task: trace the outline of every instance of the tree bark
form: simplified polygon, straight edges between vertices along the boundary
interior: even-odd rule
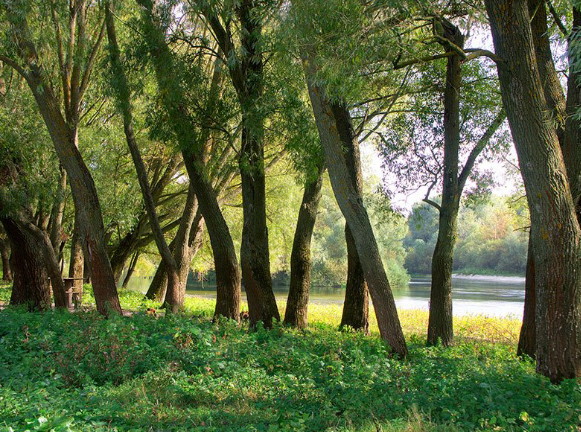
[[[401,357],[405,357],[408,352],[388,279],[384,269],[380,254],[366,210],[363,204],[362,197],[353,185],[345,155],[345,150],[354,145],[354,135],[345,136],[344,131],[353,129],[350,124],[344,125],[340,124],[324,91],[315,81],[316,67],[313,56],[304,62],[309,93],[316,123],[325,154],[325,160],[329,173],[334,193],[340,208],[354,236],[356,245],[373,303],[380,331],[381,338],[386,341],[392,350]]]
[[[145,295],[145,298],[162,302],[164,301],[167,289],[167,274],[165,269],[165,265],[163,261],[161,261],[158,266],[155,273],[151,283]]]
[[[547,24],[546,0],[528,0],[528,7],[531,18],[531,27],[534,49],[540,78],[545,97],[553,124],[560,142],[563,142],[565,130],[566,108],[566,103],[565,96],[554,63],[551,50],[549,36],[549,30]]]
[[[531,28],[540,77],[545,96],[562,150],[574,202],[577,202],[577,219],[581,220],[581,161],[581,152],[580,148],[581,136],[579,130],[581,126],[575,114],[580,102],[579,88],[580,70],[570,65],[567,86],[567,96],[566,101],[554,63],[549,41],[545,0],[529,0],[529,11],[532,15]],[[535,315],[534,310],[536,302],[534,288],[534,258],[529,244],[529,254],[527,260],[527,275],[525,297],[525,311],[518,348],[519,353],[535,358]],[[578,28],[581,23],[581,15],[577,9],[573,7],[573,26]],[[574,64],[571,57],[568,64]],[[569,45],[569,57],[571,55]]]
[[[527,262],[526,266],[525,295],[523,318],[517,349],[517,355],[522,356],[526,355],[534,359],[536,350],[536,325],[535,321],[536,307],[535,282],[535,270],[534,255],[532,247],[532,238],[529,237]]]
[[[348,327],[362,331],[367,334],[369,329],[369,302],[368,289],[365,280],[362,266],[358,255],[354,237],[346,223],[345,228],[345,234],[347,249],[347,255],[348,267],[345,297],[341,321],[340,328]]]
[[[14,273],[13,289],[10,304],[27,304],[30,311],[45,310],[51,308],[50,288],[52,284],[56,307],[65,307],[66,303],[63,282],[59,267],[48,234],[37,227],[31,222],[21,218],[5,217],[0,219],[5,229],[11,244],[12,250],[11,263]]]
[[[242,139],[239,157],[239,168],[241,176],[244,219],[240,257],[244,283],[248,301],[250,325],[254,327],[259,320],[267,328],[271,328],[274,320],[281,320],[273,291],[270,270],[268,236],[266,213],[264,158],[264,116],[262,106],[264,79],[264,63],[261,48],[262,28],[260,3],[255,0],[242,0],[233,7],[240,26],[240,45],[238,50],[230,32],[222,25],[218,16],[206,5],[201,5],[202,12],[213,31],[217,41],[226,58],[236,59],[228,63],[231,80],[239,101],[242,117]]]
[[[497,55],[502,59],[497,64],[503,101],[509,121],[526,190],[531,216],[531,234],[535,264],[536,320],[537,343],[536,348],[537,371],[548,377],[554,382],[581,376],[581,275],[578,270],[581,265],[581,233],[575,212],[575,207],[557,134],[547,115],[548,107],[538,72],[527,4],[524,0],[501,1],[485,0]]]
[[[573,54],[571,51],[571,41],[569,41],[569,73],[567,87],[567,97],[566,108],[567,112],[565,128],[565,137],[562,147],[563,154],[574,202],[576,206],[577,219],[581,222],[581,120],[577,117],[577,112],[581,103],[581,67],[572,65],[578,62],[578,58],[573,57],[579,53]],[[573,9],[573,30],[571,34],[577,34],[581,29],[581,11],[575,7]]]
[[[241,35],[240,39],[241,51],[240,65],[230,69],[232,80],[238,96],[242,113],[242,139],[239,163],[242,185],[243,217],[244,221],[243,226],[241,250],[240,254],[243,280],[248,299],[250,324],[254,325],[260,320],[266,328],[271,328],[274,320],[281,320],[273,291],[270,269],[268,234],[266,215],[266,195],[264,161],[264,117],[260,105],[263,94],[264,81],[263,72],[264,67],[260,42],[262,35],[262,24],[254,15],[257,11],[257,3],[253,0],[243,0],[236,9],[241,28]]]
[[[0,253],[2,261],[3,275],[2,281],[12,282],[13,276],[10,264],[10,246],[7,240],[0,239]]]
[[[308,304],[311,279],[311,270],[312,266],[311,253],[311,246],[312,236],[316,219],[318,206],[320,201],[323,178],[323,166],[322,163],[314,180],[307,180],[297,221],[291,254],[290,271],[290,284],[284,320],[284,324],[302,329],[307,327]]]
[[[345,233],[348,266],[345,297],[340,327],[349,326],[356,330],[360,330],[367,333],[369,326],[369,294],[363,271],[352,232],[346,222]],[[345,147],[345,158],[353,186],[359,195],[363,197],[363,184],[359,146],[354,137],[349,113],[344,104],[334,103],[331,108],[340,126],[340,133],[343,137],[344,142],[352,142],[353,144]]]
[[[439,218],[438,237],[432,259],[432,279],[430,296],[427,344],[434,345],[439,342],[446,347],[453,343],[452,283],[453,254],[457,233],[457,219],[462,191],[459,182],[460,118],[460,93],[462,81],[461,58],[457,53],[447,58],[446,79],[444,94],[444,155],[442,187],[442,201],[439,211]],[[446,51],[451,51],[450,43],[462,48],[464,44],[464,37],[457,27],[445,20],[440,20],[444,33],[440,43]]]

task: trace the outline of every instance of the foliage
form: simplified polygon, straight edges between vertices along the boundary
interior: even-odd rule
[[[344,231],[345,222],[332,193],[327,176],[325,177],[322,196],[314,232],[312,249],[313,263],[312,278],[313,284],[323,286],[340,286],[344,284],[347,272],[347,256]],[[409,278],[403,266],[405,252],[402,243],[407,231],[403,217],[393,210],[388,199],[380,193],[372,190],[371,181],[366,184],[364,196],[365,202],[390,282],[396,287],[402,287],[407,285]]]
[[[528,238],[527,228],[529,224],[527,207],[524,199],[512,198],[504,198],[492,196],[489,200],[482,201],[460,209],[458,225],[458,235],[454,260],[454,270],[463,273],[494,274],[524,274],[526,265]],[[415,206],[408,219],[410,232],[404,242],[407,249],[405,264],[406,268],[410,273],[429,274],[431,270],[431,257],[437,238],[438,215],[435,209],[425,203]]]
[[[488,319],[469,318],[458,324],[460,333],[476,335],[478,342],[467,339],[450,349],[424,347],[422,336],[428,316],[424,313],[402,311],[402,320],[411,342],[410,359],[404,362],[389,358],[386,346],[379,339],[352,332],[337,332],[338,316],[330,306],[319,305],[310,312],[314,322],[307,331],[297,331],[278,326],[273,330],[248,332],[246,326],[227,321],[211,323],[212,303],[188,298],[188,304],[206,317],[187,315],[155,318],[139,311],[130,317],[102,318],[92,312],[35,314],[9,308],[0,313],[0,430],[62,431],[93,430],[118,430],[282,431],[451,430],[503,430],[556,431],[575,430],[581,407],[581,388],[572,380],[556,386],[534,372],[534,364],[517,359],[512,345],[484,341],[498,339],[497,328]],[[496,319],[496,324],[518,326],[518,322]],[[140,301],[136,295],[127,294],[123,300]]]

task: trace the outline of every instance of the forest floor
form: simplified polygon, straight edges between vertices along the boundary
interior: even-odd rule
[[[337,329],[341,314],[340,305],[312,305],[309,311],[310,327],[304,332],[277,326],[272,330],[248,331],[247,326],[228,321],[211,323],[213,301],[188,297],[183,316],[153,317],[146,309],[156,306],[134,292],[121,292],[123,308],[136,311],[132,316],[104,319],[93,312],[68,313],[64,312],[31,313],[9,307],[0,312],[0,431],[367,431],[578,431],[581,424],[581,385],[572,379],[556,386],[534,372],[534,363],[516,358],[515,349],[520,323],[516,320],[474,316],[455,319],[456,343],[452,348],[424,347],[428,313],[421,311],[399,311],[411,354],[404,362],[391,358],[372,325],[372,336]],[[0,287],[0,300],[6,301],[9,289]],[[84,300],[90,302],[90,291]]]

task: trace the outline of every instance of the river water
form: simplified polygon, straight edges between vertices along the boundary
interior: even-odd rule
[[[516,277],[482,276],[453,276],[453,312],[455,316],[467,315],[510,316],[517,318],[522,318],[524,295],[524,278]],[[398,309],[428,309],[430,286],[430,277],[425,277],[413,278],[406,288],[394,290],[394,295]],[[320,287],[311,287],[310,301],[314,303],[342,303],[344,298],[344,288]],[[206,284],[195,283],[188,285],[187,294],[208,298],[215,298],[215,286]],[[140,278],[132,281],[129,288],[138,289],[144,292],[147,288],[148,278]],[[289,287],[281,286],[274,287],[277,300],[286,301]]]

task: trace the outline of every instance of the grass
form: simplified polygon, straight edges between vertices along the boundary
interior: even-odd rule
[[[122,292],[122,307],[139,311],[131,317],[104,319],[93,312],[72,314],[64,312],[32,313],[9,307],[0,314],[0,431],[271,431],[577,431],[581,421],[581,387],[572,379],[557,387],[535,373],[532,362],[517,359],[514,350],[519,324],[516,320],[479,317],[456,318],[457,345],[449,349],[424,347],[427,313],[418,311],[401,311],[400,316],[410,347],[410,356],[405,362],[389,358],[385,345],[376,337],[337,331],[341,308],[335,305],[311,305],[309,313],[312,324],[305,332],[277,326],[271,331],[260,329],[254,332],[228,321],[211,323],[213,301],[187,298],[185,315],[154,318],[141,311],[152,306],[135,293]],[[6,298],[6,288],[0,290],[0,299]]]

